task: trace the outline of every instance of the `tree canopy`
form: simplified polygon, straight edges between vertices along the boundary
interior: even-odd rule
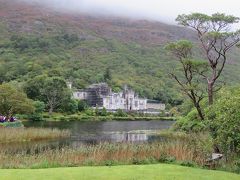
[[[0,86],[0,113],[8,118],[9,118],[15,114],[20,113],[30,113],[34,112],[34,110],[33,101],[27,98],[27,95],[24,93],[7,84],[3,84],[1,85]]]
[[[181,76],[179,76],[175,68],[170,74],[171,77],[176,80],[176,81],[179,85],[183,93],[188,96],[191,100],[195,108],[197,109],[199,116],[202,120],[204,119],[204,115],[201,108],[200,103],[203,99],[205,96],[205,89],[202,83],[202,79],[201,75],[206,73],[208,68],[207,69],[207,64],[203,61],[198,60],[194,60],[192,57],[192,51],[193,45],[190,41],[184,40],[180,40],[180,41],[169,43],[165,48],[170,52],[177,58],[181,65],[180,72],[181,72]]]
[[[56,77],[47,77],[49,78],[45,79],[43,88],[40,91],[42,95],[46,100],[46,103],[50,114],[58,107],[67,99],[70,101],[71,96],[68,88],[67,87],[66,83],[62,78]]]
[[[215,13],[210,16],[205,14],[199,13],[193,13],[188,15],[184,14],[177,16],[176,20],[179,24],[193,29],[197,32],[198,38],[201,44],[204,54],[208,61],[211,72],[207,75],[202,75],[205,79],[208,85],[208,94],[209,104],[213,103],[214,92],[218,90],[216,87],[217,80],[218,80],[222,73],[229,55],[228,52],[233,46],[237,45],[240,40],[240,30],[234,31],[232,25],[239,22],[239,18],[231,15],[227,15],[223,13]]]

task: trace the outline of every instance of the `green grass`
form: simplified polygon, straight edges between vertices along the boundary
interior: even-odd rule
[[[236,180],[240,179],[240,175],[219,171],[212,171],[208,170],[185,167],[173,165],[163,164],[158,164],[156,165],[150,165],[128,166],[118,166],[106,167],[108,166],[100,167],[86,167],[66,168],[44,169],[18,169],[4,170],[0,170],[0,179],[15,180],[13,179],[36,180],[48,179],[50,180],[54,179],[63,180],[79,179],[84,180],[84,179],[91,180],[91,179],[106,180],[110,179],[111,180],[125,179],[138,180],[160,179],[168,180],[166,179],[187,180],[216,180],[214,179],[223,180]]]

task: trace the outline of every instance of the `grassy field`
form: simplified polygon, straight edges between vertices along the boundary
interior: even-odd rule
[[[84,180],[85,179],[89,180],[94,179],[111,180],[126,179],[137,180],[144,179],[142,180],[155,179],[160,179],[168,180],[166,179],[187,180],[202,180],[216,180],[214,179],[223,180],[240,180],[240,175],[224,172],[218,171],[214,171],[192,168],[173,165],[163,164],[159,164],[157,165],[152,165],[130,166],[118,166],[106,167],[108,166],[100,167],[85,167],[67,168],[45,169],[28,169],[0,170],[0,179],[14,180],[15,179],[33,180],[52,179],[64,180],[78,179]]]

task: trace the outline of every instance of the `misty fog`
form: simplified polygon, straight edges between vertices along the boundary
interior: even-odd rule
[[[178,14],[196,12],[200,12],[210,14],[217,12],[222,12],[228,14],[234,15],[240,17],[240,12],[235,0],[214,0],[203,2],[205,1],[187,0],[182,1],[176,0],[169,0],[165,1],[161,0],[19,0],[33,3],[39,3],[53,8],[57,10],[62,10],[77,13],[87,13],[99,15],[110,15],[129,17],[136,18],[157,20],[169,23],[174,23],[176,18]]]

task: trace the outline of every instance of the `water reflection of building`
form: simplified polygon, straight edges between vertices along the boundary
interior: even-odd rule
[[[148,138],[147,134],[141,133],[137,134],[139,133],[115,133],[111,135],[111,139],[116,142],[132,142],[143,141],[147,141],[148,139]]]

